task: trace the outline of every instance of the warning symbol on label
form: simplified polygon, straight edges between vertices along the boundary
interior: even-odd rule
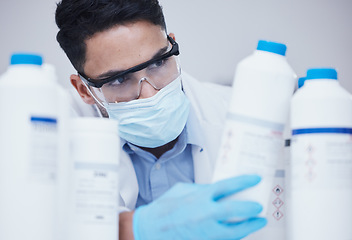
[[[310,144],[309,144],[306,149],[308,153],[310,153],[314,152],[314,149],[312,145]]]
[[[278,221],[279,220],[284,216],[283,214],[280,210],[276,210],[273,214],[272,216]]]
[[[272,203],[277,209],[281,207],[284,203],[281,199],[277,197]]]
[[[314,167],[316,165],[316,161],[313,159],[308,159],[305,163],[306,166],[310,167]]]
[[[316,178],[316,174],[311,170],[313,169],[309,169],[308,173],[305,175],[306,179],[310,182],[311,182]]]
[[[274,187],[273,192],[278,196],[283,192],[283,188],[279,185],[278,185]]]

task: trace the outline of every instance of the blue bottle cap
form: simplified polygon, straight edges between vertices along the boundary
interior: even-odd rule
[[[306,79],[306,77],[302,77],[298,79],[298,88],[301,88],[303,86]]]
[[[308,80],[313,79],[330,79],[337,80],[337,71],[333,68],[312,68],[307,71],[307,75],[306,79]]]
[[[23,53],[15,53],[13,54],[12,54],[10,62],[11,65],[22,64],[23,64],[42,65],[43,61],[42,56],[41,56],[37,54]]]
[[[267,41],[263,40],[259,40],[257,48],[257,50],[260,50],[275,53],[280,55],[285,56],[286,50],[287,48],[285,44],[274,42]]]

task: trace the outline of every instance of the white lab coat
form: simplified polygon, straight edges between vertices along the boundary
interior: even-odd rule
[[[199,122],[197,132],[202,136],[198,136],[203,140],[203,150],[198,146],[193,145],[192,150],[194,165],[194,175],[196,183],[210,183],[212,176],[218,151],[221,141],[221,136],[225,121],[226,114],[229,102],[230,102],[231,88],[225,86],[209,83],[200,82],[195,79],[186,73],[182,73],[182,81],[184,90],[186,95],[190,101],[194,115]],[[128,154],[121,150],[119,170],[120,202],[120,211],[134,209],[138,195],[139,190],[136,175],[132,163]]]
[[[191,131],[199,134],[198,139],[202,139],[202,145],[203,149],[199,146],[192,145],[192,150],[194,165],[194,175],[196,183],[210,183],[212,176],[219,147],[220,148],[222,131],[225,124],[225,119],[231,94],[231,88],[226,86],[210,83],[199,82],[188,74],[183,72],[182,77],[183,89],[191,104],[191,111],[197,122]],[[120,148],[119,181],[119,189],[120,193],[119,204],[119,211],[134,210],[139,191],[137,179],[132,162],[128,154]],[[81,105],[78,114],[88,116],[96,115],[94,112],[89,113],[88,106]],[[73,101],[77,104],[78,98]],[[121,146],[125,142],[121,141]],[[76,97],[79,95],[76,92]]]

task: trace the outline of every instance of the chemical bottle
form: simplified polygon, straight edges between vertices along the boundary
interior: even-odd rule
[[[267,211],[271,196],[275,187],[273,186],[276,171],[280,160],[283,161],[284,141],[283,133],[285,124],[288,120],[289,108],[289,103],[294,90],[296,75],[288,63],[285,56],[286,52],[286,45],[279,43],[260,40],[254,53],[241,61],[236,68],[233,85],[232,98],[228,112],[219,155],[216,164],[213,179],[215,181],[234,176],[244,174],[257,174],[261,176],[262,180],[257,186],[233,195],[237,199],[253,200],[261,203],[263,206],[262,216],[266,216]]]
[[[118,123],[114,120],[106,118],[82,117],[78,118],[73,118],[71,122],[71,129],[70,152],[71,160],[69,174],[70,183],[68,193],[68,237],[65,239],[72,240],[82,239],[91,240],[101,239],[108,240],[114,240],[118,239],[118,203],[119,199],[118,190],[118,176],[119,150]]]
[[[23,239],[50,240],[55,239],[56,225],[56,211],[57,164],[62,156],[58,154],[63,148],[65,140],[60,132],[67,118],[58,109],[65,109],[62,104],[64,100],[59,93],[58,86],[42,67],[43,60],[39,54],[17,53],[12,55],[10,65],[7,70],[0,78],[0,110],[2,114],[0,121],[0,190],[1,194],[0,201],[0,239],[14,240]]]
[[[55,203],[55,218],[54,222],[55,226],[55,240],[66,240],[67,238],[65,228],[67,224],[67,207],[68,201],[67,186],[69,186],[69,165],[70,161],[69,150],[69,138],[71,110],[70,96],[67,90],[62,87],[59,83],[54,65],[46,63],[43,63],[42,68],[45,75],[46,73],[46,80],[52,82],[57,85],[57,91],[58,97],[60,100],[58,108],[57,106],[57,111],[61,118],[61,121],[58,122],[58,135],[59,139],[57,147],[58,153],[57,152],[58,161],[56,165],[56,180]]]
[[[313,239],[326,240],[334,239],[345,240],[352,239],[352,160],[352,99],[351,94],[341,87],[338,81],[336,69],[331,68],[308,69],[305,84],[294,94],[291,104],[291,124],[292,132],[291,155],[291,175],[289,195],[289,204],[287,240],[307,240]]]

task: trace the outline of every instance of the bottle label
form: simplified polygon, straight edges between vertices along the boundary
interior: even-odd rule
[[[86,224],[93,223],[106,224],[116,226],[117,222],[118,194],[118,182],[117,165],[111,164],[102,164],[79,162],[75,162],[75,210],[76,220],[80,223]]]
[[[284,125],[243,116],[229,113],[227,117],[227,120],[223,136],[220,152],[214,177],[218,180],[240,174],[256,173],[262,175],[262,176],[268,174],[272,177],[274,176],[278,161],[283,155],[284,142],[283,135]]]
[[[29,180],[38,181],[45,183],[54,183],[56,179],[57,149],[57,136],[58,138],[57,120],[54,118],[43,117],[35,116],[30,117],[30,154],[29,160],[30,159],[28,175]]]
[[[263,206],[263,210],[259,216],[266,216],[268,213],[268,206],[273,187],[278,162],[280,158],[283,158],[284,143],[283,136],[284,125],[252,118],[246,116],[233,114],[228,114],[225,129],[222,140],[219,157],[217,161],[213,179],[215,181],[243,174],[259,174],[262,178],[260,183],[254,187],[235,194],[231,198],[243,200],[251,200],[260,202]],[[237,221],[235,218],[233,221]]]
[[[311,128],[307,129],[296,129],[292,131],[293,135],[292,139],[291,158],[292,189],[303,188],[311,188],[311,187],[323,189],[329,188],[334,189],[352,188],[352,129],[348,128]]]

